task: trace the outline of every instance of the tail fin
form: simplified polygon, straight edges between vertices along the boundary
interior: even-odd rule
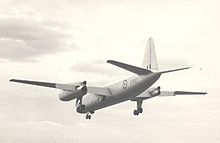
[[[145,48],[145,52],[143,64],[143,68],[149,69],[150,71],[150,69],[157,70],[158,68],[156,56],[155,50],[154,43],[152,38],[149,38],[147,41],[146,47]]]

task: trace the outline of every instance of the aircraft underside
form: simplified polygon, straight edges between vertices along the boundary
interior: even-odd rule
[[[81,105],[85,107],[83,108],[79,106],[76,108],[77,112],[85,114],[87,114],[86,117],[86,119],[90,119],[91,117],[90,113],[91,114],[92,114],[97,110],[117,104],[130,100],[136,97],[136,94],[135,96],[129,97],[123,96],[116,98],[112,98],[104,99],[101,101],[97,100],[96,102],[92,102],[94,103],[90,105],[83,104]],[[141,114],[143,111],[142,107],[138,108],[138,110],[139,110]],[[96,95],[94,95],[92,96],[97,96],[97,99],[100,97]],[[90,96],[89,94],[88,96]],[[136,110],[135,112],[137,112]]]
[[[85,95],[82,100],[82,104],[81,105],[79,104],[76,110],[77,110],[78,113],[87,113],[86,118],[86,119],[90,119],[92,114],[97,110],[120,103],[125,101],[132,100],[136,99],[136,95],[137,96],[148,89],[160,76],[160,74],[156,74],[158,73],[154,74],[151,74],[146,76],[132,77],[126,80],[129,84],[124,89],[122,85],[123,85],[123,81],[122,83],[120,82],[117,84],[113,84],[115,85],[119,88],[117,94],[114,94],[114,91],[113,94],[113,95],[109,97],[99,96],[101,95],[87,94]],[[138,115],[138,114],[143,112],[142,105],[142,101],[138,100],[137,101],[137,109],[133,111],[134,115]],[[130,85],[131,81],[133,81],[136,80],[135,85]],[[111,85],[110,88],[111,90]]]

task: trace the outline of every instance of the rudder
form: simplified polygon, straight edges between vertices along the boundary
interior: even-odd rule
[[[154,43],[152,38],[149,38],[147,41],[147,43],[145,49],[144,59],[143,64],[143,68],[148,69],[157,70],[158,68],[156,56]]]

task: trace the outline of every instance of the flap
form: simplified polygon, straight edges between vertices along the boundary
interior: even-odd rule
[[[111,92],[109,88],[101,87],[97,87],[87,86],[87,92],[92,94],[104,96],[112,96]]]

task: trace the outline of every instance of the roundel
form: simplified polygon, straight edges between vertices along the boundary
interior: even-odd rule
[[[124,80],[122,84],[122,86],[125,90],[127,87],[127,80]]]

